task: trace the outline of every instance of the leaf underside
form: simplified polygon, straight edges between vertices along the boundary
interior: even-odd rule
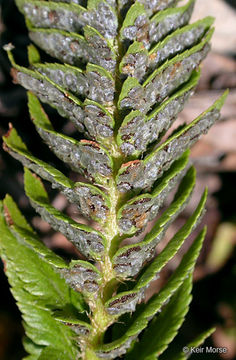
[[[34,156],[11,125],[7,134],[3,137],[5,150],[25,167],[25,191],[33,207],[54,230],[62,233],[84,257],[67,262],[44,245],[22,215],[11,197],[7,195],[1,204],[1,237],[0,248],[13,294],[22,313],[26,336],[24,342],[28,360],[116,359],[125,354],[125,359],[153,360],[163,353],[172,341],[184,320],[191,298],[192,274],[205,234],[205,229],[199,232],[175,271],[160,291],[144,303],[146,289],[175,255],[199,223],[204,213],[207,191],[202,196],[195,211],[155,258],[156,247],[164,237],[169,227],[185,208],[193,192],[196,173],[189,160],[189,149],[220,117],[220,111],[227,94],[223,94],[213,105],[194,120],[163,140],[164,135],[172,126],[197,86],[200,75],[199,65],[209,52],[213,30],[213,18],[207,17],[189,25],[195,1],[191,0],[184,4],[177,0],[87,0],[16,0],[16,4],[25,18],[32,44],[28,47],[29,68],[15,64],[11,43],[5,47],[12,65],[13,80],[28,90],[28,104],[30,116],[39,135],[57,157],[76,173],[80,174],[80,181],[74,182],[50,164]],[[81,215],[92,221],[90,227],[75,221],[51,205],[42,180],[48,182],[78,208]],[[67,120],[71,121],[84,138],[78,141],[55,130],[41,103],[48,104]],[[40,53],[41,49],[55,59],[50,63],[41,62]],[[160,210],[171,193],[176,190],[173,199],[160,215]],[[210,330],[201,335],[193,344],[199,344],[210,334]],[[173,359],[187,359],[188,355],[177,353]],[[127,245],[127,238],[134,238]],[[143,235],[148,225],[150,230]]]

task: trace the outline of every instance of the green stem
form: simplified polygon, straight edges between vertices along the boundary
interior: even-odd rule
[[[113,242],[118,243],[119,235],[119,229],[117,219],[117,208],[119,203],[120,197],[119,191],[117,190],[115,178],[116,176],[116,171],[114,170],[113,178],[111,178],[109,182],[108,193],[111,205],[109,215],[103,230],[106,237],[107,243],[105,255],[103,260],[100,264],[103,277],[103,281],[100,288],[100,293],[97,298],[91,299],[89,306],[92,312],[91,319],[92,332],[88,338],[84,347],[84,351],[83,360],[89,360],[98,359],[95,351],[102,343],[104,334],[107,329],[115,320],[106,310],[105,305],[106,301],[110,298],[116,289],[119,282],[116,277],[112,264],[111,257],[111,250],[114,246]]]

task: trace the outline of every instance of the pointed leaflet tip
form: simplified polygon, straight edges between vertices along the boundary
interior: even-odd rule
[[[28,97],[28,106],[30,114],[31,119],[35,124],[37,126],[43,126],[47,129],[49,130],[53,130],[52,124],[51,123],[39,100],[38,99],[32,92],[28,91],[27,93]]]
[[[33,198],[38,198],[42,200],[44,202],[49,203],[49,198],[41,179],[36,175],[26,168],[24,168],[24,183],[26,195],[30,198],[35,199]]]
[[[9,123],[9,129],[7,133],[3,136],[3,147],[5,151],[8,151],[8,146],[11,147],[14,143],[14,146],[16,149],[27,150],[27,148],[26,146],[21,139],[14,128],[13,127],[11,123]]]
[[[8,193],[5,197],[5,198],[3,201],[4,209],[6,221],[8,224],[9,225],[15,225],[20,226],[32,232],[33,230],[31,226],[28,223],[25,218],[21,213],[19,209],[13,199]],[[6,213],[7,211],[7,215],[10,216],[11,222],[11,224],[9,224],[7,218]]]
[[[229,89],[228,89],[221,95],[223,96],[219,97],[213,105],[213,107],[214,105],[216,109],[220,110],[223,106],[227,98],[229,93]]]
[[[39,52],[36,47],[32,44],[31,44],[27,47],[28,53],[28,60],[30,65],[33,65],[40,62],[40,56]]]

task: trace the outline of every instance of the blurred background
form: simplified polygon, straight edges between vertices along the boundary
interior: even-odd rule
[[[207,342],[209,346],[229,348],[227,353],[222,355],[199,354],[193,355],[190,359],[236,359],[236,205],[236,36],[236,0],[197,0],[192,22],[207,15],[213,15],[216,19],[215,24],[216,30],[212,42],[212,51],[202,66],[202,77],[196,93],[188,103],[175,125],[191,121],[209,106],[227,87],[231,90],[222,112],[222,120],[211,129],[192,149],[192,157],[198,172],[196,189],[189,205],[181,216],[168,231],[167,239],[184,223],[195,207],[206,185],[209,189],[209,195],[204,223],[208,226],[207,236],[194,275],[193,299],[190,310],[181,332],[174,341],[176,346],[185,344],[209,327],[216,326],[216,331]],[[61,163],[54,157],[42,143],[28,117],[25,89],[13,84],[10,75],[10,66],[2,46],[9,42],[14,43],[16,61],[23,65],[27,64],[27,54],[26,47],[29,43],[24,20],[14,5],[14,0],[0,0],[0,135],[6,134],[8,123],[12,122],[32,152],[37,156],[54,164],[66,173]],[[7,192],[11,194],[26,216],[31,221],[46,244],[65,257],[75,256],[74,249],[63,236],[55,232],[33,212],[24,193],[22,166],[3,151],[0,151],[0,198],[2,199]],[[20,360],[25,355],[20,340],[24,334],[20,314],[11,295],[6,277],[1,263],[0,274],[0,360]],[[79,216],[73,206],[68,204],[63,197],[47,187],[54,206],[78,220]],[[176,267],[183,253],[189,245],[188,242],[182,250],[164,270],[161,280],[152,283],[148,296],[159,288]],[[46,108],[51,119],[57,117],[57,130],[62,130],[69,135],[74,135],[74,129],[50,109]],[[67,169],[67,175],[76,176]],[[164,241],[157,250],[161,249],[165,243]]]

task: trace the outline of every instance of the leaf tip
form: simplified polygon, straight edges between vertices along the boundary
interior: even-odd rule
[[[38,177],[35,173],[31,172],[28,168],[24,167],[24,185],[26,194],[29,198],[33,200],[36,199],[40,199],[44,202],[48,203],[49,201],[48,195],[46,191],[43,183],[40,177]]]
[[[40,56],[39,52],[36,47],[32,44],[30,44],[27,48],[28,54],[28,58],[30,66],[31,65],[33,65],[40,62]]]
[[[3,139],[5,139],[9,137],[10,137],[11,133],[13,129],[13,126],[11,122],[10,121],[8,125],[9,127],[9,128],[5,135],[4,134]]]

